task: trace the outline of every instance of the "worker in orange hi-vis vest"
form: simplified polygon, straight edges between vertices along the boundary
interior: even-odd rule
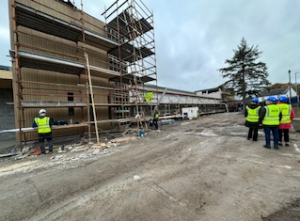
[[[39,112],[39,117],[36,117],[33,122],[32,125],[33,128],[37,128],[38,133],[38,137],[40,146],[41,153],[44,154],[46,153],[45,148],[44,140],[47,139],[49,147],[49,153],[52,153],[53,151],[52,131],[51,128],[53,124],[52,120],[48,117],[46,117],[46,111],[45,109],[41,109]]]

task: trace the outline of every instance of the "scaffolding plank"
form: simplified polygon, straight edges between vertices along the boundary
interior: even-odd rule
[[[51,108],[60,107],[58,108],[65,107],[86,107],[87,104],[84,102],[66,102],[58,101],[60,102],[54,101],[22,101],[21,103],[23,108],[37,108],[46,107]]]
[[[59,19],[27,6],[17,2],[16,5],[16,14],[17,24],[26,27],[39,31],[52,35],[60,37],[73,41],[77,41],[81,35],[82,32],[80,28],[74,25],[69,24]]]
[[[140,24],[137,28],[140,33],[142,34],[146,33],[151,30],[153,29],[153,27],[145,18],[141,18],[138,22],[138,24]]]
[[[70,23],[47,14],[20,3],[16,3],[16,13],[17,25],[19,25],[38,31],[55,36],[77,42],[82,39],[82,29],[80,26]],[[118,43],[112,40],[105,36],[102,36],[89,30],[85,29],[84,31],[86,40],[86,43],[98,48],[105,50],[108,50],[118,46]]]
[[[153,29],[153,26],[144,18],[139,19],[141,20],[137,20],[126,11],[128,10],[124,10],[117,16],[107,24],[108,26],[109,27],[120,33],[120,34],[128,39],[129,39],[133,38],[130,35],[131,32],[135,32],[135,35],[142,35]]]
[[[130,84],[130,82],[134,82],[135,76],[132,74],[127,74],[123,76],[122,77],[122,83],[126,84]],[[139,83],[145,83],[150,82],[155,80],[156,79],[148,76],[139,76],[141,77],[137,77],[138,84]],[[121,81],[121,78],[120,77],[116,78],[117,77],[109,79],[110,81],[119,82]]]
[[[123,60],[130,62],[132,62],[136,60],[140,60],[140,59],[148,57],[155,54],[154,53],[151,49],[150,49],[144,46],[140,48],[135,47],[131,44],[127,42],[127,43],[122,44],[120,47],[120,54],[119,52],[119,48],[117,47],[110,51],[108,53],[114,56],[119,57]]]
[[[155,54],[154,53],[151,49],[150,49],[144,46],[140,48],[141,54],[142,52],[142,56],[143,58],[148,57]]]
[[[79,63],[65,60],[58,59],[50,57],[35,54],[21,51],[18,53],[20,60],[20,66],[23,67],[37,69],[41,70],[45,70],[62,73],[80,75],[78,74],[84,73],[85,68],[84,64]],[[90,66],[91,74],[94,76],[96,76],[104,78],[109,79],[113,77],[119,77],[120,75],[119,73],[111,70],[99,67],[94,66]],[[15,59],[15,53],[14,51],[10,51],[10,56]]]

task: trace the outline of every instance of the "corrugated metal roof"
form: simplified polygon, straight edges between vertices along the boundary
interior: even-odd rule
[[[263,92],[260,96],[262,97],[271,96],[285,94],[288,92],[288,88],[282,88],[280,89],[272,89],[271,91],[267,91]]]

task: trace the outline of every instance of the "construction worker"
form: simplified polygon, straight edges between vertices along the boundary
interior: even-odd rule
[[[46,111],[45,109],[41,109],[40,111],[39,109],[39,117],[36,117],[33,122],[32,125],[33,128],[37,128],[38,134],[38,138],[39,140],[41,153],[44,154],[46,153],[45,149],[44,140],[47,139],[49,147],[49,153],[52,153],[53,151],[52,132],[51,128],[53,124],[52,120],[48,117],[46,117]]]
[[[279,149],[278,144],[279,137],[278,133],[278,129],[282,116],[281,110],[279,106],[275,104],[278,102],[276,97],[271,96],[267,98],[266,102],[266,106],[263,108],[261,108],[259,120],[259,125],[262,125],[264,130],[265,136],[265,140],[266,144],[263,146],[266,148],[271,149],[271,130],[272,132],[274,144],[274,149]]]
[[[248,133],[247,139],[249,140],[252,139],[253,141],[257,141],[258,139],[258,133],[259,123],[258,125],[259,118],[259,114],[261,107],[258,103],[258,98],[253,98],[248,106],[246,106],[245,114],[244,114],[246,118],[245,126],[249,128]]]
[[[282,112],[282,118],[280,122],[279,129],[279,146],[282,146],[282,135],[284,135],[285,146],[289,146],[289,130],[292,126],[291,122],[295,116],[294,110],[293,110],[291,105],[286,103],[288,100],[286,96],[280,96],[278,100],[279,100],[278,106],[279,106]]]
[[[157,131],[158,129],[158,123],[159,113],[157,105],[156,107],[155,105],[153,119],[153,123],[156,129]]]

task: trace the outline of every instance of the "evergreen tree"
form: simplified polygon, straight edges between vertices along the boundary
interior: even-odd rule
[[[222,78],[228,78],[229,80],[224,83],[227,87],[233,88],[236,95],[242,97],[243,103],[243,108],[245,108],[245,99],[254,97],[258,95],[261,88],[269,85],[270,83],[267,79],[268,75],[266,63],[256,61],[259,57],[262,52],[258,51],[258,46],[254,47],[254,46],[249,47],[246,41],[243,37],[237,50],[232,50],[234,51],[234,55],[232,59],[228,59],[224,62],[229,66],[219,69],[222,74]]]

